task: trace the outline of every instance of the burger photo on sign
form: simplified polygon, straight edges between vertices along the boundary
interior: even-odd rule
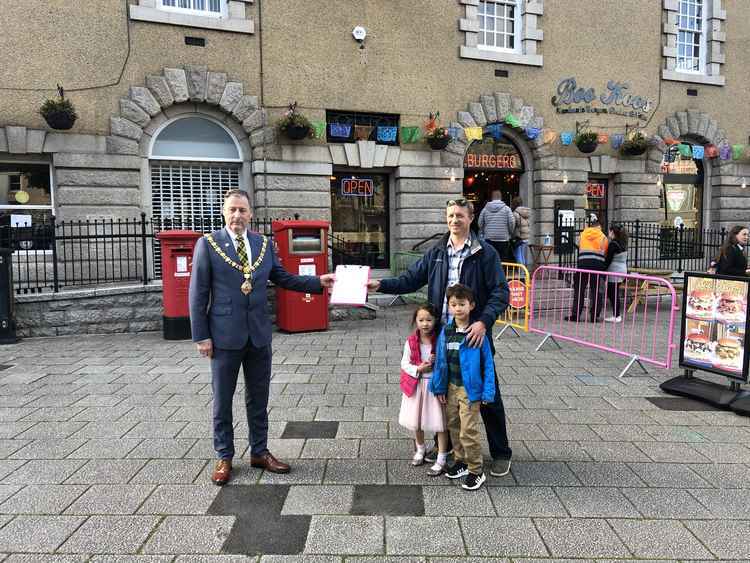
[[[714,357],[715,357],[715,366],[720,368],[727,369],[734,371],[742,371],[743,349],[740,340],[736,338],[729,337],[719,339],[716,345]]]
[[[716,303],[716,296],[714,292],[709,290],[696,289],[689,292],[687,302],[687,306],[686,315],[691,318],[710,319],[714,318]]]
[[[710,361],[711,357],[711,351],[708,336],[702,333],[694,332],[686,335],[684,347],[685,356],[695,360],[699,360]]]
[[[745,320],[746,316],[746,305],[743,296],[727,292],[721,294],[716,311],[716,319],[728,322],[741,322]]]

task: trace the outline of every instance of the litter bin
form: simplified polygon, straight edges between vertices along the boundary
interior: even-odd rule
[[[160,231],[157,236],[160,241],[161,251],[163,298],[163,337],[168,340],[183,340],[191,338],[191,333],[189,313],[189,290],[193,253],[196,242],[202,236],[199,232],[179,230]]]
[[[329,223],[324,221],[279,220],[271,223],[280,262],[287,271],[294,274],[318,276],[328,271],[327,235]],[[328,295],[326,290],[321,294],[303,293],[276,288],[276,322],[280,330],[291,332],[299,332],[321,330],[328,330]]]
[[[8,248],[0,248],[0,344],[12,344],[18,342],[16,334],[16,323],[14,311],[15,302],[12,275],[12,256],[13,250]]]

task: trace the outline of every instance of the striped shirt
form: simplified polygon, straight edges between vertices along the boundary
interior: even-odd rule
[[[450,236],[447,243],[448,275],[446,289],[458,283],[459,284],[461,268],[465,259],[469,255],[471,248],[471,240],[468,236],[462,248],[454,249]],[[447,298],[444,298],[442,313],[442,319],[443,323],[449,323],[452,319],[448,310]]]
[[[446,361],[448,372],[448,379],[449,383],[459,386],[463,386],[459,349],[461,344],[465,338],[465,329],[460,329],[452,322],[445,327]]]

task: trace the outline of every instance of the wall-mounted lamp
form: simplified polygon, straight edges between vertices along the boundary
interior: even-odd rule
[[[741,187],[742,189],[746,189],[747,187],[747,181],[745,177],[742,177],[741,180]]]
[[[568,176],[566,172],[564,172],[562,178],[562,182],[563,184],[567,184],[568,182]]]
[[[455,182],[456,180],[455,171],[453,167],[451,167],[450,170],[450,182]]]
[[[660,174],[659,176],[658,174],[656,183],[657,187],[661,187],[662,185],[662,178]]]

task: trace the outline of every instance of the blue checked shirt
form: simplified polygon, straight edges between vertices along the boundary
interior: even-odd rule
[[[471,247],[471,240],[469,236],[461,248],[455,249],[449,236],[447,244],[448,270],[448,276],[446,288],[459,283],[461,268],[465,258],[469,255]],[[452,316],[448,312],[447,298],[444,298],[442,313],[442,321],[446,324],[452,320]]]

